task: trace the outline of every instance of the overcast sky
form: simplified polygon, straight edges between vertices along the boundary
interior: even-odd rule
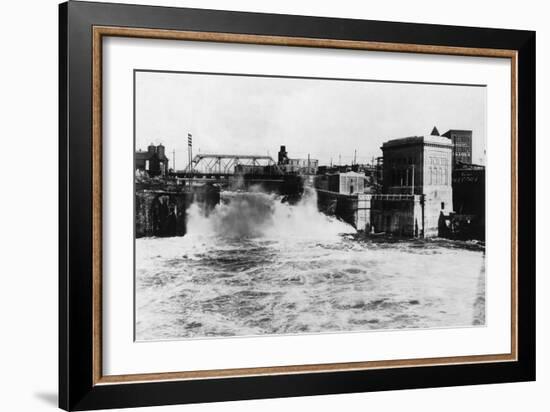
[[[176,150],[176,167],[183,170],[187,163],[187,133],[193,134],[193,152],[209,153],[270,155],[276,160],[279,145],[286,145],[290,157],[319,159],[320,164],[338,163],[340,155],[343,163],[350,163],[356,149],[358,163],[370,162],[373,156],[381,156],[380,146],[385,141],[394,138],[429,134],[435,125],[442,134],[449,129],[468,129],[473,131],[473,162],[485,164],[486,87],[466,86],[286,78],[175,73],[136,72],[136,149],[145,149],[150,142],[165,144],[172,166],[172,150]]]

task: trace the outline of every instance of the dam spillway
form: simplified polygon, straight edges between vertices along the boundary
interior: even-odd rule
[[[196,205],[206,216],[221,202],[221,191],[238,191],[248,193],[257,193],[262,192],[279,196],[282,201],[293,204],[299,202],[302,196],[304,188],[302,179],[297,176],[286,176],[276,179],[270,176],[249,175],[211,176],[195,176],[189,179],[152,179],[136,182],[135,191],[135,238],[183,236],[187,233],[188,213],[191,205]]]

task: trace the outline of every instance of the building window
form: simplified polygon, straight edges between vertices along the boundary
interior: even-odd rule
[[[445,208],[445,202],[441,202],[441,209],[444,210]]]

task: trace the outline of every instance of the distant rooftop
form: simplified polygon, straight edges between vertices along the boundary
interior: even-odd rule
[[[452,142],[448,138],[440,136],[434,135],[430,135],[428,136],[414,136],[402,138],[393,139],[383,143],[382,149],[390,147],[409,145],[418,144],[434,144],[452,147]]]
[[[361,172],[358,172],[351,171],[347,172],[340,172],[335,174],[351,177],[355,177],[353,176],[360,177],[365,177],[365,173]]]
[[[442,135],[450,138],[452,133],[467,133],[472,134],[472,130],[464,129],[451,129],[449,130]]]

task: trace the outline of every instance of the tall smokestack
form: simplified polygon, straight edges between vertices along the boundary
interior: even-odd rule
[[[280,151],[278,153],[278,164],[287,164],[288,156],[286,151],[286,147],[285,145],[281,145],[280,147]]]

